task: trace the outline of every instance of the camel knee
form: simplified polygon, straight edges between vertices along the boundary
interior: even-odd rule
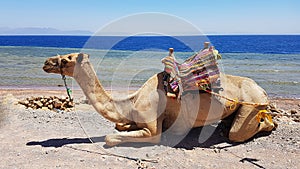
[[[138,129],[137,125],[136,124],[124,123],[116,123],[115,129],[119,131],[130,131]]]

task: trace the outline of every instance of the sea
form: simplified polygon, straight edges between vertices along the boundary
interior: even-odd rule
[[[300,98],[300,35],[220,35],[198,36],[86,36],[33,36],[25,35],[23,36],[0,36],[0,89],[30,89],[63,90],[63,82],[59,74],[51,74],[45,73],[42,69],[44,62],[48,57],[76,52],[83,52],[90,55],[90,61],[93,65],[97,75],[104,87],[109,90],[129,90],[137,89],[142,86],[145,81],[154,74],[162,71],[164,67],[160,60],[168,55],[168,48],[174,48],[174,53],[178,62],[182,62],[189,57],[203,48],[203,43],[208,40],[219,52],[222,56],[222,59],[218,61],[221,72],[227,74],[249,77],[256,81],[261,87],[265,89],[270,97],[293,98]],[[77,90],[78,86],[73,78],[67,78],[68,85]]]

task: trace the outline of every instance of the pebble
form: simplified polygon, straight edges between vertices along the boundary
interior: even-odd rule
[[[297,110],[293,109],[291,109],[290,112],[292,114],[297,114],[298,113]]]
[[[220,153],[220,149],[214,149],[215,154],[216,153]]]
[[[124,160],[125,159],[121,158],[116,159],[121,162],[124,161]]]

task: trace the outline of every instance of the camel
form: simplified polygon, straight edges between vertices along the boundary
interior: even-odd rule
[[[115,134],[110,134],[105,137],[105,141],[108,146],[113,146],[128,142],[140,142],[158,144],[161,140],[162,133],[167,130],[176,135],[181,135],[187,133],[192,128],[208,125],[217,122],[222,119],[226,119],[229,115],[234,115],[229,131],[228,137],[230,141],[237,142],[243,142],[251,138],[260,131],[271,131],[275,126],[273,122],[269,118],[263,117],[258,122],[257,113],[261,110],[265,110],[268,104],[268,98],[266,92],[253,80],[249,78],[223,74],[220,75],[221,85],[223,90],[219,92],[220,95],[242,101],[257,103],[265,103],[258,106],[240,104],[231,102],[223,98],[218,97],[206,92],[187,92],[182,95],[181,99],[176,99],[167,96],[164,87],[163,80],[164,72],[158,73],[149,78],[141,88],[134,93],[123,99],[114,98],[109,94],[105,90],[98,79],[92,65],[89,61],[89,55],[82,53],[70,53],[72,54],[60,55],[48,58],[44,63],[43,70],[48,73],[54,73],[69,76],[74,78],[81,88],[89,101],[98,113],[110,121],[116,124],[116,129],[121,131]]]

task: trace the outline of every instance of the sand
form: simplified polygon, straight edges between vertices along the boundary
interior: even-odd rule
[[[162,143],[157,145],[147,144],[127,144],[114,147],[107,147],[104,141],[105,135],[116,132],[114,128],[114,124],[108,121],[95,112],[91,105],[79,103],[86,98],[78,90],[74,96],[77,101],[76,107],[76,111],[66,112],[56,112],[50,111],[26,109],[23,105],[16,104],[18,100],[33,96],[67,96],[64,90],[55,90],[51,91],[27,89],[20,90],[12,89],[1,89],[0,122],[0,144],[1,148],[0,155],[1,157],[0,168],[96,168],[212,168],[300,168],[299,160],[300,154],[300,123],[295,121],[290,117],[284,116],[274,119],[279,125],[277,129],[271,133],[262,133],[247,142],[239,144],[230,143],[226,137],[221,136],[220,131],[216,124],[209,126],[216,129],[214,134],[204,143],[199,143],[198,139],[201,128],[194,129],[176,146],[169,146],[165,144],[169,138],[163,138]],[[277,104],[277,107],[287,112],[291,110],[296,111],[296,114],[300,115],[300,100],[294,99],[286,99],[272,98],[272,103]],[[144,160],[155,160],[153,161],[142,161]]]

